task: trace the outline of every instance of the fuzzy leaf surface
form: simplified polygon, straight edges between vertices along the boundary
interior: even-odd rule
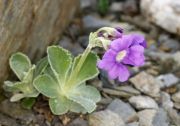
[[[84,82],[87,80],[91,79],[98,75],[99,72],[96,66],[97,59],[98,59],[97,55],[93,53],[89,53],[89,54],[85,60],[81,68],[78,73],[77,72],[76,78],[72,78],[73,82],[72,80],[72,84],[71,82],[70,85],[75,87]],[[78,55],[80,56],[75,57],[75,59],[73,63],[73,67],[72,70],[73,68],[72,72],[75,69],[82,55]]]
[[[49,105],[51,110],[54,114],[59,115],[66,113],[68,111],[71,101],[65,97],[61,95],[60,95],[56,98],[50,98],[49,101]]]
[[[48,97],[53,98],[57,97],[60,93],[60,91],[61,91],[59,86],[57,82],[53,80],[54,79],[50,76],[48,75],[41,75],[37,77],[34,81],[34,83],[33,83],[35,88],[44,95]]]
[[[35,76],[34,74],[35,77],[42,74],[44,72],[48,65],[48,61],[47,57],[42,58],[38,63],[37,63],[35,71]]]
[[[17,76],[20,80],[23,80],[24,77],[26,72],[28,72],[28,71],[31,67],[31,63],[28,57],[22,53],[18,52],[20,53],[17,53],[13,54],[10,58],[10,66],[13,71]]]
[[[64,83],[68,72],[71,66],[72,61],[72,57],[70,53],[66,50],[60,47],[56,46],[50,46],[50,48],[49,46],[47,50],[48,56],[48,60],[52,70],[54,73],[58,81],[63,84]]]

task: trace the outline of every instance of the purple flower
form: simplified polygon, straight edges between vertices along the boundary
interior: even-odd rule
[[[145,60],[144,53],[144,49],[146,46],[146,42],[143,36],[136,34],[132,34],[130,35],[122,35],[122,37],[114,40],[111,42],[110,47],[105,53],[102,59],[97,64],[99,68],[103,69],[108,72],[108,75],[110,79],[114,79],[118,78],[119,81],[123,82],[125,81],[129,78],[130,74],[127,68],[127,66],[131,65],[132,66],[142,66],[144,63],[144,58]]]
[[[98,33],[98,37],[103,37],[105,39],[111,40],[111,41],[122,37],[123,29],[122,29],[118,27],[118,28],[105,27],[101,29]]]

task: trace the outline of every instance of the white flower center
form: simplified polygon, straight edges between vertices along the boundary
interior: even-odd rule
[[[126,56],[127,52],[126,50],[123,50],[119,52],[116,56],[116,61],[119,62]]]

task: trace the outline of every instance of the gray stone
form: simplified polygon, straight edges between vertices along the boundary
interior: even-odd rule
[[[153,125],[154,126],[169,126],[170,123],[169,120],[167,113],[164,109],[160,108],[157,112],[154,118],[152,123]]]
[[[176,102],[175,101],[174,106],[175,108],[179,110],[180,110],[180,103]]]
[[[110,11],[115,12],[122,12],[123,10],[123,3],[121,2],[113,2],[110,7]]]
[[[80,45],[84,48],[86,48],[89,42],[89,36],[82,36],[80,37],[79,37],[77,41],[79,41],[77,42],[81,44]]]
[[[134,30],[134,26],[127,23],[121,22],[116,23],[118,22],[112,22],[108,20],[104,19],[101,19],[101,18],[97,16],[88,15],[83,17],[83,21],[84,31],[88,32],[88,33],[98,29],[99,28],[106,26],[106,27],[110,26],[108,27],[120,27],[125,31],[123,32],[128,32],[132,30],[133,28]]]
[[[96,6],[96,0],[80,0],[80,5],[81,9],[94,8],[92,7]]]
[[[153,124],[153,120],[156,114],[157,110],[151,109],[146,109],[148,110],[143,110],[139,112],[138,111],[139,122],[139,126],[153,126],[152,122]]]
[[[32,111],[21,108],[20,104],[18,103],[14,103],[10,102],[7,100],[3,101],[0,105],[0,112],[9,116],[13,118],[21,120],[22,122],[28,124],[32,121],[35,120],[35,117]]]
[[[119,86],[114,88],[120,91],[122,91],[135,95],[139,95],[141,93],[139,91],[131,86]]]
[[[103,20],[97,17],[89,15],[88,15],[84,17],[83,18],[83,24],[85,29],[91,31],[96,29],[97,30],[99,28],[106,26],[110,26],[110,22],[107,20]]]
[[[123,121],[119,115],[109,110],[105,110],[103,111],[95,112],[89,115],[89,126],[125,126],[124,122]]]
[[[137,89],[146,94],[153,97],[158,97],[161,95],[159,94],[160,88],[158,83],[160,83],[151,75],[145,72],[142,72],[136,75],[136,76],[131,78],[130,81]]]
[[[141,10],[145,16],[146,16],[148,20],[156,24],[169,32],[174,33],[180,35],[180,15],[179,11],[180,5],[180,1],[176,0],[177,1],[167,0],[142,0],[140,4]],[[150,15],[152,16],[149,16]]]
[[[174,94],[173,95],[172,97],[173,101],[180,103],[180,91]]]
[[[166,73],[170,71],[174,71],[173,70],[175,71],[179,69],[180,69],[180,51],[177,52],[173,54],[169,53],[160,52],[154,51],[150,51],[152,50],[148,49],[146,50],[145,51],[145,55],[156,61],[159,65],[160,64],[162,65],[158,68],[160,68],[162,73]],[[162,83],[161,80],[160,83]],[[164,84],[159,84],[162,85]],[[164,69],[165,68],[167,69]]]
[[[84,49],[81,47],[79,43],[72,43],[71,39],[67,37],[63,37],[59,43],[59,45],[68,50],[72,52],[74,56],[75,54],[75,56],[78,55],[80,53],[82,53]]]
[[[173,58],[176,63],[178,69],[179,67],[180,69],[180,51],[177,51],[177,52],[173,54]]]
[[[128,123],[127,126],[139,126],[139,122],[131,122],[133,123]]]
[[[129,101],[135,108],[139,110],[146,109],[158,109],[158,106],[156,102],[151,98],[147,96],[132,96],[129,100]]]
[[[88,122],[87,121],[80,118],[78,118],[74,120],[67,126],[88,126]]]
[[[160,86],[162,88],[169,87],[174,85],[178,83],[179,79],[174,75],[171,73],[167,74],[166,74],[158,76],[157,79],[161,81],[162,82]]]
[[[168,51],[174,52],[179,50],[180,48],[180,44],[178,40],[170,38],[169,36],[165,34],[161,34],[158,41],[159,41],[160,45],[160,47],[158,47],[162,50],[166,51],[170,52]]]
[[[132,96],[133,94],[128,93],[123,91],[120,91],[112,89],[107,88],[103,88],[103,92],[108,94],[111,95],[112,95],[124,98],[128,98]]]
[[[179,126],[180,122],[180,114],[174,109],[169,109],[168,112],[168,114],[171,119],[171,120],[173,123],[174,124],[177,126]]]
[[[167,110],[168,108],[172,108],[173,106],[173,101],[172,103],[171,98],[169,94],[165,92],[161,92],[161,103],[163,108]]]
[[[107,109],[113,111],[113,112],[118,114],[125,122],[129,122],[127,121],[131,120],[136,117],[136,113],[134,109],[127,103],[126,103],[119,99],[114,99],[116,100],[113,100],[111,104],[107,107]]]

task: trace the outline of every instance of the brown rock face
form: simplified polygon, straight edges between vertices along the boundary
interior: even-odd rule
[[[21,51],[25,53],[32,59],[36,59],[40,58],[45,51],[46,47],[59,39],[61,33],[72,17],[75,11],[79,5],[79,0],[0,0],[0,84],[7,78],[8,74],[8,60],[11,54],[18,51]]]

